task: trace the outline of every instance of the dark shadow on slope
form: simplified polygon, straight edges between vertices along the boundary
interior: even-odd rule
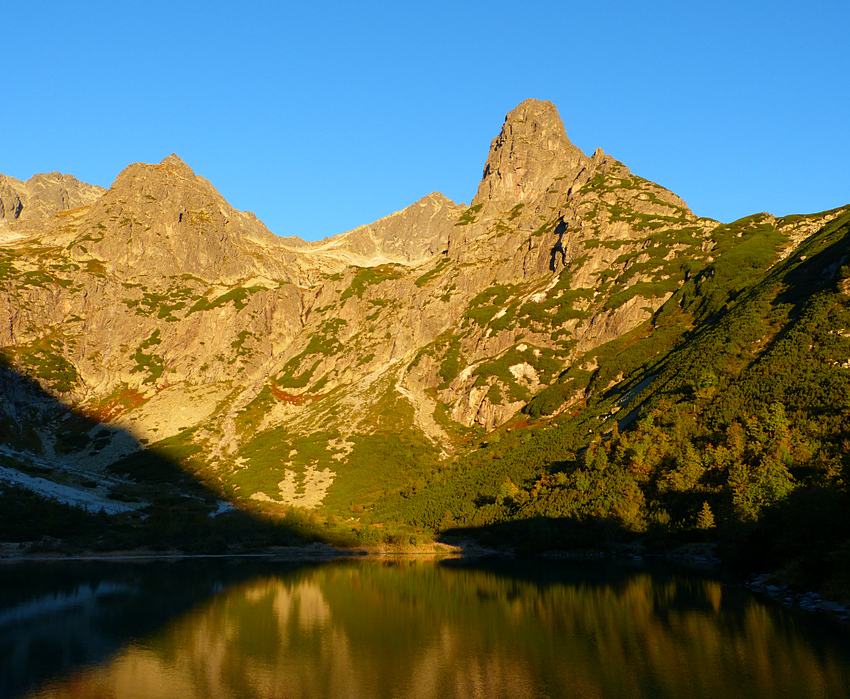
[[[850,224],[844,226],[844,230],[836,231],[842,237],[824,249],[792,266],[782,277],[782,282],[788,286],[787,290],[777,296],[775,304],[793,303],[796,309],[801,308],[813,293],[833,283],[842,265],[848,264],[850,253]],[[806,253],[806,246],[802,246],[802,252]]]
[[[303,544],[305,540],[287,523],[264,521],[238,509],[216,514],[222,503],[221,497],[184,471],[180,461],[163,452],[145,448],[132,435],[65,406],[28,377],[0,363],[0,542],[7,544],[6,553],[24,552],[60,555],[137,549],[178,550],[191,554],[240,554],[276,546]],[[17,561],[13,559],[0,563],[0,697],[20,697],[51,678],[104,661],[114,655],[130,639],[148,635],[215,594],[222,587],[250,577],[271,565],[290,570],[301,563],[262,563],[261,559],[225,558],[173,562]],[[62,496],[73,500],[74,494],[108,496],[81,508],[38,495],[34,491],[52,484],[73,487]],[[87,459],[117,444],[130,453],[100,472],[86,467]],[[127,511],[107,515],[97,503],[128,507]]]
[[[549,268],[551,272],[556,272],[559,267],[563,268],[567,264],[566,253],[563,246],[563,237],[568,229],[567,225],[562,219],[553,231],[553,234],[558,236],[558,239],[554,245],[550,253],[550,261]]]
[[[760,349],[752,365],[756,367],[763,357],[769,356],[794,328],[815,294],[828,288],[842,278],[842,265],[846,265],[850,256],[850,211],[829,223],[799,246],[790,257],[770,268],[742,288],[733,289],[721,280],[725,295],[722,307],[708,315],[699,316],[702,297],[698,294],[689,301],[699,326],[684,335],[681,342],[625,386],[631,386],[648,372],[657,376],[648,391],[643,392],[620,428],[625,429],[641,410],[656,404],[659,397],[666,397],[676,403],[689,397],[705,374],[720,373],[726,365],[736,362],[739,347],[751,346],[771,330],[769,322],[772,316],[785,316],[781,326]],[[673,302],[683,302],[680,289],[656,315]]]
[[[0,542],[27,543],[31,551],[58,551],[72,553],[83,549],[103,551],[148,547],[156,549],[178,548],[186,552],[218,553],[237,552],[275,545],[295,545],[304,542],[290,522],[264,521],[243,511],[225,507],[220,495],[185,471],[186,458],[198,447],[181,444],[169,449],[145,448],[132,434],[65,406],[29,378],[0,363]],[[53,482],[59,489],[70,486],[59,499],[78,502],[78,507],[34,494]],[[115,460],[106,467],[96,470],[89,465],[99,456],[110,455]],[[124,510],[116,514],[107,514],[104,510]]]
[[[767,571],[780,571],[785,581],[800,590],[819,589],[834,597],[847,599],[850,594],[850,519],[846,516],[850,508],[850,492],[841,482],[820,487],[801,485],[782,500],[765,509],[757,521],[727,525],[722,532],[718,553],[732,569],[747,573]],[[850,475],[850,459],[845,459],[843,481]]]
[[[526,519],[502,522],[476,527],[457,527],[443,531],[438,540],[443,543],[459,546],[463,551],[478,552],[482,546],[496,550],[508,550],[525,554],[536,554],[553,551],[593,554],[619,546],[627,546],[637,540],[636,535],[623,527],[622,523],[613,519],[599,518],[578,519],[547,517],[535,517]]]

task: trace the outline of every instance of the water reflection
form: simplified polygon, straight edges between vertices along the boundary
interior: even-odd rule
[[[743,591],[697,575],[614,566],[523,565],[509,569],[502,563],[488,569],[407,561],[399,562],[348,562],[262,573],[236,581],[148,633],[129,639],[102,661],[83,665],[26,693],[38,698],[264,697],[844,697],[850,682],[850,644],[845,630],[765,604]],[[6,637],[3,621],[15,612],[0,610],[0,634]],[[1,649],[14,651],[19,640],[10,637]],[[23,619],[10,624],[23,634]],[[127,584],[115,594],[127,596]]]

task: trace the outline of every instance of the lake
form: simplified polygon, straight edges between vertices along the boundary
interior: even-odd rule
[[[850,691],[850,630],[833,619],[784,608],[736,586],[726,585],[715,574],[649,562],[611,561],[590,562],[494,559],[437,561],[403,558],[303,564],[240,559],[134,563],[18,563],[0,565],[0,697],[101,699],[290,697],[425,698],[449,697],[708,698],[846,697]]]

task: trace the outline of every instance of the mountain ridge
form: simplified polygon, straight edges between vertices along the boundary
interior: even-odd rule
[[[145,460],[158,453],[179,453],[182,466],[236,506],[276,518],[296,510],[349,519],[358,531],[380,523],[369,512],[396,512],[388,521],[405,520],[393,503],[405,492],[412,505],[481,445],[521,428],[537,443],[550,428],[581,421],[583,432],[570,432],[577,453],[591,435],[629,427],[643,408],[650,366],[727,311],[755,279],[780,264],[802,264],[793,253],[844,218],[847,209],[779,219],[762,213],[727,225],[695,215],[677,195],[635,174],[599,149],[587,157],[570,142],[554,104],[529,99],[510,112],[489,150],[477,195],[467,207],[435,192],[377,221],[317,242],[277,238],[253,214],[237,211],[175,154],[156,164],[132,164],[92,201],[2,224],[0,246],[0,362],[55,395],[66,408],[44,408],[22,387],[5,386],[0,422],[8,457],[24,468],[28,453],[56,464],[56,475],[88,469],[93,473],[145,472]],[[484,521],[507,506],[486,501],[499,486],[488,481],[478,469],[480,496],[416,521],[432,532],[442,523]],[[67,440],[68,414],[96,415],[101,425]],[[492,478],[506,477],[494,462]],[[81,184],[79,198],[94,195]]]

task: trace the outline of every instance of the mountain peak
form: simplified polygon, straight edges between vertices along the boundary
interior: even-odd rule
[[[14,221],[20,218],[26,220],[41,219],[49,217],[60,211],[91,204],[106,191],[101,187],[81,182],[71,175],[54,172],[36,174],[26,181],[0,175],[0,220]]]
[[[514,204],[531,199],[546,191],[556,177],[573,173],[582,167],[587,158],[567,137],[563,123],[554,104],[548,101],[529,99],[520,104],[507,115],[500,133],[492,142],[481,182],[473,204],[495,201],[505,204]]]
[[[190,167],[175,153],[172,153],[161,161],[159,165],[168,166],[172,166],[180,169],[184,169],[189,171],[193,175],[195,174]]]

